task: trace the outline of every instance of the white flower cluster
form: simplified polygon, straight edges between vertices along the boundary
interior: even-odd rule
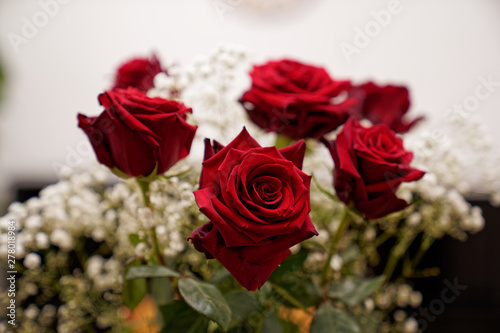
[[[476,206],[472,206],[456,188],[448,188],[438,183],[438,177],[432,173],[427,173],[420,181],[402,184],[397,195],[409,202],[417,195],[422,201],[415,205],[415,211],[407,217],[406,222],[408,227],[421,229],[435,238],[440,238],[446,234],[450,235],[458,239],[465,240],[466,236],[465,232],[475,233],[481,231],[484,227],[485,222],[480,208]]]
[[[192,153],[188,158],[194,165],[198,165],[202,157],[204,138],[214,139],[225,145],[237,136],[245,125],[255,139],[263,146],[273,145],[275,134],[266,134],[249,120],[243,108],[238,101],[244,92],[250,85],[250,78],[248,74],[251,68],[251,57],[243,46],[221,45],[209,54],[196,57],[191,64],[183,65],[175,64],[168,68],[168,75],[162,72],[156,76],[154,81],[155,87],[148,92],[149,96],[178,99],[194,110],[190,122],[199,126],[191,149]]]
[[[83,303],[64,301],[57,311],[59,326],[78,325],[71,318],[94,300],[90,296],[100,292],[107,297],[114,297],[121,292],[123,281],[123,270],[126,261],[134,257],[139,258],[147,256],[151,250],[148,230],[155,227],[160,248],[167,259],[185,251],[188,233],[194,227],[185,228],[191,216],[197,216],[198,210],[194,202],[193,190],[195,181],[187,181],[176,176],[161,178],[151,183],[150,190],[151,209],[144,207],[138,185],[133,181],[119,181],[103,166],[95,164],[84,170],[75,169],[70,173],[66,172],[62,180],[43,189],[38,197],[31,198],[25,204],[11,203],[7,215],[1,218],[0,256],[7,259],[7,221],[16,221],[17,237],[16,257],[25,270],[19,282],[18,299],[19,305],[28,297],[48,291],[43,290],[64,281],[74,284],[89,286],[79,297],[86,298]],[[44,318],[35,303],[26,305],[20,317],[43,325]],[[68,262],[75,255],[83,267],[68,271],[72,264]],[[55,277],[54,272],[65,272],[69,275],[61,275],[60,281],[47,282]],[[88,250],[88,240],[98,244],[98,249]],[[104,246],[107,250],[105,254],[98,250]],[[0,304],[5,301],[0,293]]]
[[[438,195],[444,192],[441,187],[456,189],[463,196],[475,198],[489,198],[492,204],[500,206],[500,157],[477,118],[454,117],[449,123],[434,128],[424,127],[419,127],[405,135],[404,139],[406,148],[414,153],[414,160],[412,164],[436,176],[438,186],[435,191]]]

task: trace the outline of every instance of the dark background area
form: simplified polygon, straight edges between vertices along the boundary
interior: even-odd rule
[[[471,236],[465,243],[448,237],[434,243],[427,253],[422,263],[422,267],[431,267],[436,266],[441,269],[441,273],[438,277],[415,280],[415,288],[423,293],[424,298],[423,307],[429,309],[429,314],[436,319],[428,321],[428,327],[425,333],[468,333],[472,332],[487,333],[500,333],[500,207],[494,207],[484,201],[470,201],[470,203],[482,207],[485,220],[485,228],[480,232]],[[434,299],[441,299],[443,290],[447,287],[445,280],[453,284],[455,279],[460,286],[467,286],[465,290],[461,291],[455,300],[446,305],[441,314],[433,316],[429,308]],[[433,305],[437,311],[441,309],[435,300]],[[444,297],[451,297],[447,293]]]

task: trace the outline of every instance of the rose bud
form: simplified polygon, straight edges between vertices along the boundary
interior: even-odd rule
[[[396,136],[394,132],[385,125],[381,124],[366,128],[362,127],[357,120],[350,118],[334,141],[323,141],[329,150],[335,163],[334,176],[334,186],[339,199],[349,206],[350,202],[369,219],[379,218],[408,207],[407,201],[398,198],[395,193],[401,182],[408,182],[417,180],[423,177],[424,172],[413,168],[409,165],[413,157],[412,153],[405,150],[401,139]]]
[[[226,148],[218,144],[206,149],[199,189],[193,193],[200,210],[211,220],[194,231],[189,238],[197,250],[204,253],[208,259],[216,258],[246,289],[254,291],[263,285],[277,266],[291,253],[289,248],[317,234],[309,216],[310,208],[309,190],[311,177],[301,171],[305,150],[305,144],[302,140],[291,146],[279,150],[274,147],[261,147],[244,129]],[[210,147],[210,140],[204,142]]]
[[[365,118],[369,120],[374,124],[385,124],[394,131],[398,133],[405,133],[425,117],[419,117],[409,122],[403,119],[404,115],[408,112],[410,105],[409,93],[407,88],[402,86],[394,86],[390,85],[384,86],[379,86],[371,82],[367,83],[352,89],[350,94],[358,96],[362,102],[359,106],[359,108],[355,114],[358,118]]]
[[[154,77],[159,73],[163,71],[160,62],[154,54],[150,59],[146,58],[136,58],[123,63],[118,69],[115,78],[113,89],[125,89],[129,87],[133,87],[145,92],[154,87]]]
[[[254,67],[250,74],[252,81],[251,88],[240,97],[240,102],[246,110],[251,120],[256,124],[267,131],[280,133],[296,140],[308,137],[318,138],[335,129],[346,121],[350,110],[358,101],[353,98],[348,98],[347,94],[351,85],[349,81],[332,80],[325,69],[285,59],[278,61],[271,61],[265,64]]]
[[[98,117],[88,117],[82,114],[78,114],[79,126],[88,136],[99,161],[110,168],[115,168],[129,176],[136,177],[150,175],[154,171],[158,174],[162,174],[178,161],[188,155],[197,127],[186,123],[187,113],[193,111],[182,103],[161,98],[150,98],[144,93],[134,88],[111,90],[99,95],[99,101],[105,109]]]

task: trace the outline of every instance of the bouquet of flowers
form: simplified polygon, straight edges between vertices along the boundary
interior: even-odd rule
[[[481,210],[464,201],[469,187],[460,180],[460,165],[450,148],[445,155],[426,133],[412,129],[423,119],[405,120],[410,105],[409,92],[404,86],[382,85],[371,82],[361,84],[335,79],[323,68],[288,59],[269,61],[253,66],[250,54],[240,47],[224,46],[188,65],[162,66],[157,56],[129,60],[118,69],[113,87],[98,96],[103,112],[97,116],[78,115],[78,125],[86,134],[100,163],[60,168],[61,180],[24,203],[13,203],[1,221],[0,251],[4,260],[9,252],[10,226],[15,225],[17,282],[15,326],[18,332],[342,332],[418,332],[425,324],[413,316],[423,299],[420,292],[412,288],[412,278],[439,275],[439,269],[419,266],[422,258],[433,242],[447,235],[462,240],[484,226]],[[0,296],[0,305],[5,308],[10,302],[6,292]],[[0,325],[0,333],[10,329],[9,316]],[[393,244],[388,254],[380,254],[380,245]],[[488,192],[498,200],[498,193]]]

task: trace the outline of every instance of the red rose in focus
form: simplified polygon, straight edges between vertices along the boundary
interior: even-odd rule
[[[309,216],[310,208],[309,189],[311,177],[301,171],[305,150],[305,143],[301,141],[291,146],[278,150],[274,147],[262,147],[244,129],[226,148],[218,144],[210,146],[210,141],[206,140],[205,160],[200,181],[200,189],[194,192],[197,204],[210,221],[194,231],[189,238],[197,250],[204,253],[208,259],[217,258],[247,290],[255,290],[263,285],[277,266],[291,253],[289,248],[317,234]]]
[[[409,109],[410,105],[409,93],[407,88],[402,86],[394,86],[390,85],[384,86],[378,86],[371,82],[369,82],[358,87],[354,87],[352,93],[356,95],[363,101],[360,105],[357,117],[369,119],[374,124],[385,124],[394,131],[398,133],[406,133],[419,121],[424,117],[419,117],[410,122],[408,122],[402,119]]]
[[[180,102],[158,98],[149,98],[145,93],[133,88],[128,88],[127,90],[119,89],[112,91],[107,91],[99,96],[99,101],[106,110],[97,117],[88,117],[82,114],[78,115],[79,125],[89,137],[99,161],[110,168],[117,168],[128,175],[133,177],[150,175],[157,166],[156,174],[160,174],[166,171],[179,160],[187,156],[190,150],[191,144],[196,131],[196,127],[186,123],[187,113],[193,111]]]
[[[403,209],[409,205],[404,200],[397,198],[395,192],[401,183],[417,180],[423,176],[424,172],[413,168],[409,165],[413,157],[412,153],[405,150],[401,139],[396,136],[394,132],[385,125],[377,125],[367,128],[362,127],[356,120],[349,119],[335,141],[323,141],[329,149],[335,163],[334,176],[334,186],[338,196],[346,205],[351,203],[369,219],[384,217],[388,214]]]
[[[333,81],[324,68],[316,67],[285,59],[278,61],[271,61],[261,66],[254,66],[250,74],[252,81],[252,87],[240,97],[240,101],[254,123],[266,130],[284,134],[291,138],[296,140],[308,137],[318,138],[342,125],[347,119],[351,107],[357,103],[355,99],[347,98],[347,91],[351,86],[349,81]]]
[[[162,71],[161,65],[157,57],[153,55],[151,59],[145,58],[135,58],[121,65],[118,69],[115,77],[115,81],[113,89],[125,89],[129,87],[133,87],[145,92],[154,87],[154,77]]]

